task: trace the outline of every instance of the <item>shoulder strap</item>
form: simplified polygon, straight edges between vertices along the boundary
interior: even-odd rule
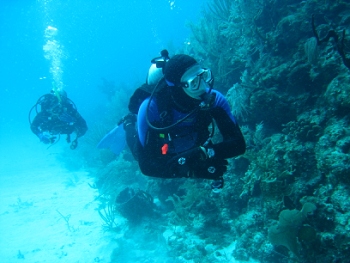
[[[166,127],[172,124],[173,118],[172,110],[171,106],[172,102],[170,92],[168,88],[164,88],[163,87],[162,92],[157,93],[155,96],[157,100],[157,103],[158,111],[160,115],[160,121],[157,125],[157,126],[162,127]]]

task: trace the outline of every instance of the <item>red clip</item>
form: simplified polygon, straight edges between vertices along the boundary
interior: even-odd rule
[[[167,154],[168,148],[168,144],[164,144],[161,148],[161,150],[163,155]]]

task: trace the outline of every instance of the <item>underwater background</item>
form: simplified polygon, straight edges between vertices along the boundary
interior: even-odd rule
[[[350,5],[348,1],[244,0],[171,1],[159,0],[131,1],[94,1],[15,0],[0,2],[0,158],[0,258],[2,262],[286,262],[350,262],[350,126]],[[193,56],[204,66],[212,69],[215,77],[215,87],[226,96],[240,124],[247,143],[246,155],[230,160],[224,188],[220,194],[211,193],[210,181],[181,179],[169,180],[143,177],[128,148],[117,156],[107,149],[97,149],[96,145],[127,112],[128,100],[135,89],[144,83],[151,59],[158,56],[162,49],[167,49],[171,55],[183,53]],[[40,96],[49,92],[54,87],[65,89],[90,127],[74,152],[63,139],[48,149],[29,129],[29,111]]]

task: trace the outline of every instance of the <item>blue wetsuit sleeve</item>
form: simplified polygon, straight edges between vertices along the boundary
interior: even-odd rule
[[[216,91],[211,91],[216,93],[216,97],[215,104],[211,111],[212,116],[214,119],[223,138],[223,141],[213,146],[215,153],[215,157],[221,159],[225,159],[235,157],[244,154],[246,147],[245,141],[243,135],[235,118],[232,114],[228,102],[225,98],[220,92]]]
[[[138,134],[139,139],[142,146],[143,148],[145,145],[146,137],[148,130],[148,125],[146,120],[147,108],[148,103],[149,99],[146,99],[141,105],[138,112],[137,122]],[[150,113],[149,115],[151,115]]]

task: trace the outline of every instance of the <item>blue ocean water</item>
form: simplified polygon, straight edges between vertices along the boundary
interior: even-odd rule
[[[2,144],[9,140],[7,133],[21,135],[29,133],[27,118],[27,112],[40,96],[51,89],[53,81],[59,82],[72,100],[76,103],[82,115],[88,120],[94,120],[99,103],[105,103],[105,97],[97,88],[103,78],[116,83],[124,83],[132,85],[144,81],[151,59],[159,54],[161,49],[167,48],[172,51],[182,46],[191,30],[185,24],[189,21],[195,21],[200,14],[201,8],[205,2],[179,0],[175,1],[161,0],[133,1],[116,1],[112,0],[102,1],[89,0],[65,1],[42,0],[32,1],[0,1],[0,82],[1,112],[0,135]],[[49,40],[56,41],[54,57],[45,58],[45,46]],[[47,36],[47,27],[55,27],[56,32],[52,39]],[[53,74],[59,75],[55,81]]]
[[[349,39],[350,4],[345,0],[333,1],[191,0],[98,0],[1,0],[0,6],[0,263],[35,262],[133,263],[252,262],[256,259],[265,262],[349,262],[350,231],[350,143],[349,114],[350,110]],[[187,39],[190,34],[193,40],[190,54],[208,63],[215,77],[215,88],[225,94],[242,130],[247,144],[247,154],[231,161],[225,174],[225,186],[219,194],[212,192],[208,181],[186,179],[158,181],[142,175],[130,152],[125,151],[116,157],[111,151],[96,149],[97,143],[125,114],[130,93],[144,81],[151,60],[164,48],[170,50],[170,56],[188,45]],[[70,150],[64,135],[55,145],[45,145],[29,130],[28,113],[39,97],[53,88],[66,90],[90,128],[75,151]],[[117,88],[116,96],[106,96],[100,85],[113,82]],[[186,24],[190,21],[195,23],[196,31],[192,35]],[[203,5],[208,9],[205,17],[197,24]]]
[[[40,223],[35,222],[46,217],[49,212],[56,215],[54,201],[56,197],[63,198],[55,189],[66,174],[52,156],[61,151],[61,147],[67,147],[66,143],[47,149],[31,131],[28,123],[29,111],[41,95],[47,93],[54,87],[64,89],[77,106],[79,111],[90,126],[101,118],[103,113],[98,110],[109,101],[97,86],[102,84],[102,78],[117,84],[124,83],[123,87],[131,88],[144,82],[151,59],[157,56],[162,49],[167,48],[172,53],[182,47],[191,30],[185,25],[190,21],[195,21],[199,17],[201,8],[206,1],[168,0],[98,0],[2,0],[0,4],[0,120],[0,176],[1,192],[0,221],[1,243],[0,262],[17,262],[24,259],[30,262],[29,256],[25,255],[23,246],[45,241],[44,233],[40,229]],[[17,207],[36,207],[44,216],[22,219],[29,212],[17,213]],[[56,253],[36,248],[35,252],[52,254]],[[64,221],[54,220],[48,224],[53,227]],[[53,186],[47,191],[40,187],[47,181],[46,185]],[[34,262],[49,262],[49,256],[45,259]],[[49,200],[50,206],[46,206],[45,200]],[[9,213],[17,218],[11,220]],[[72,208],[68,202],[66,209]],[[76,198],[84,200],[87,196]],[[72,195],[79,193],[75,190]],[[80,262],[87,262],[80,258]]]

